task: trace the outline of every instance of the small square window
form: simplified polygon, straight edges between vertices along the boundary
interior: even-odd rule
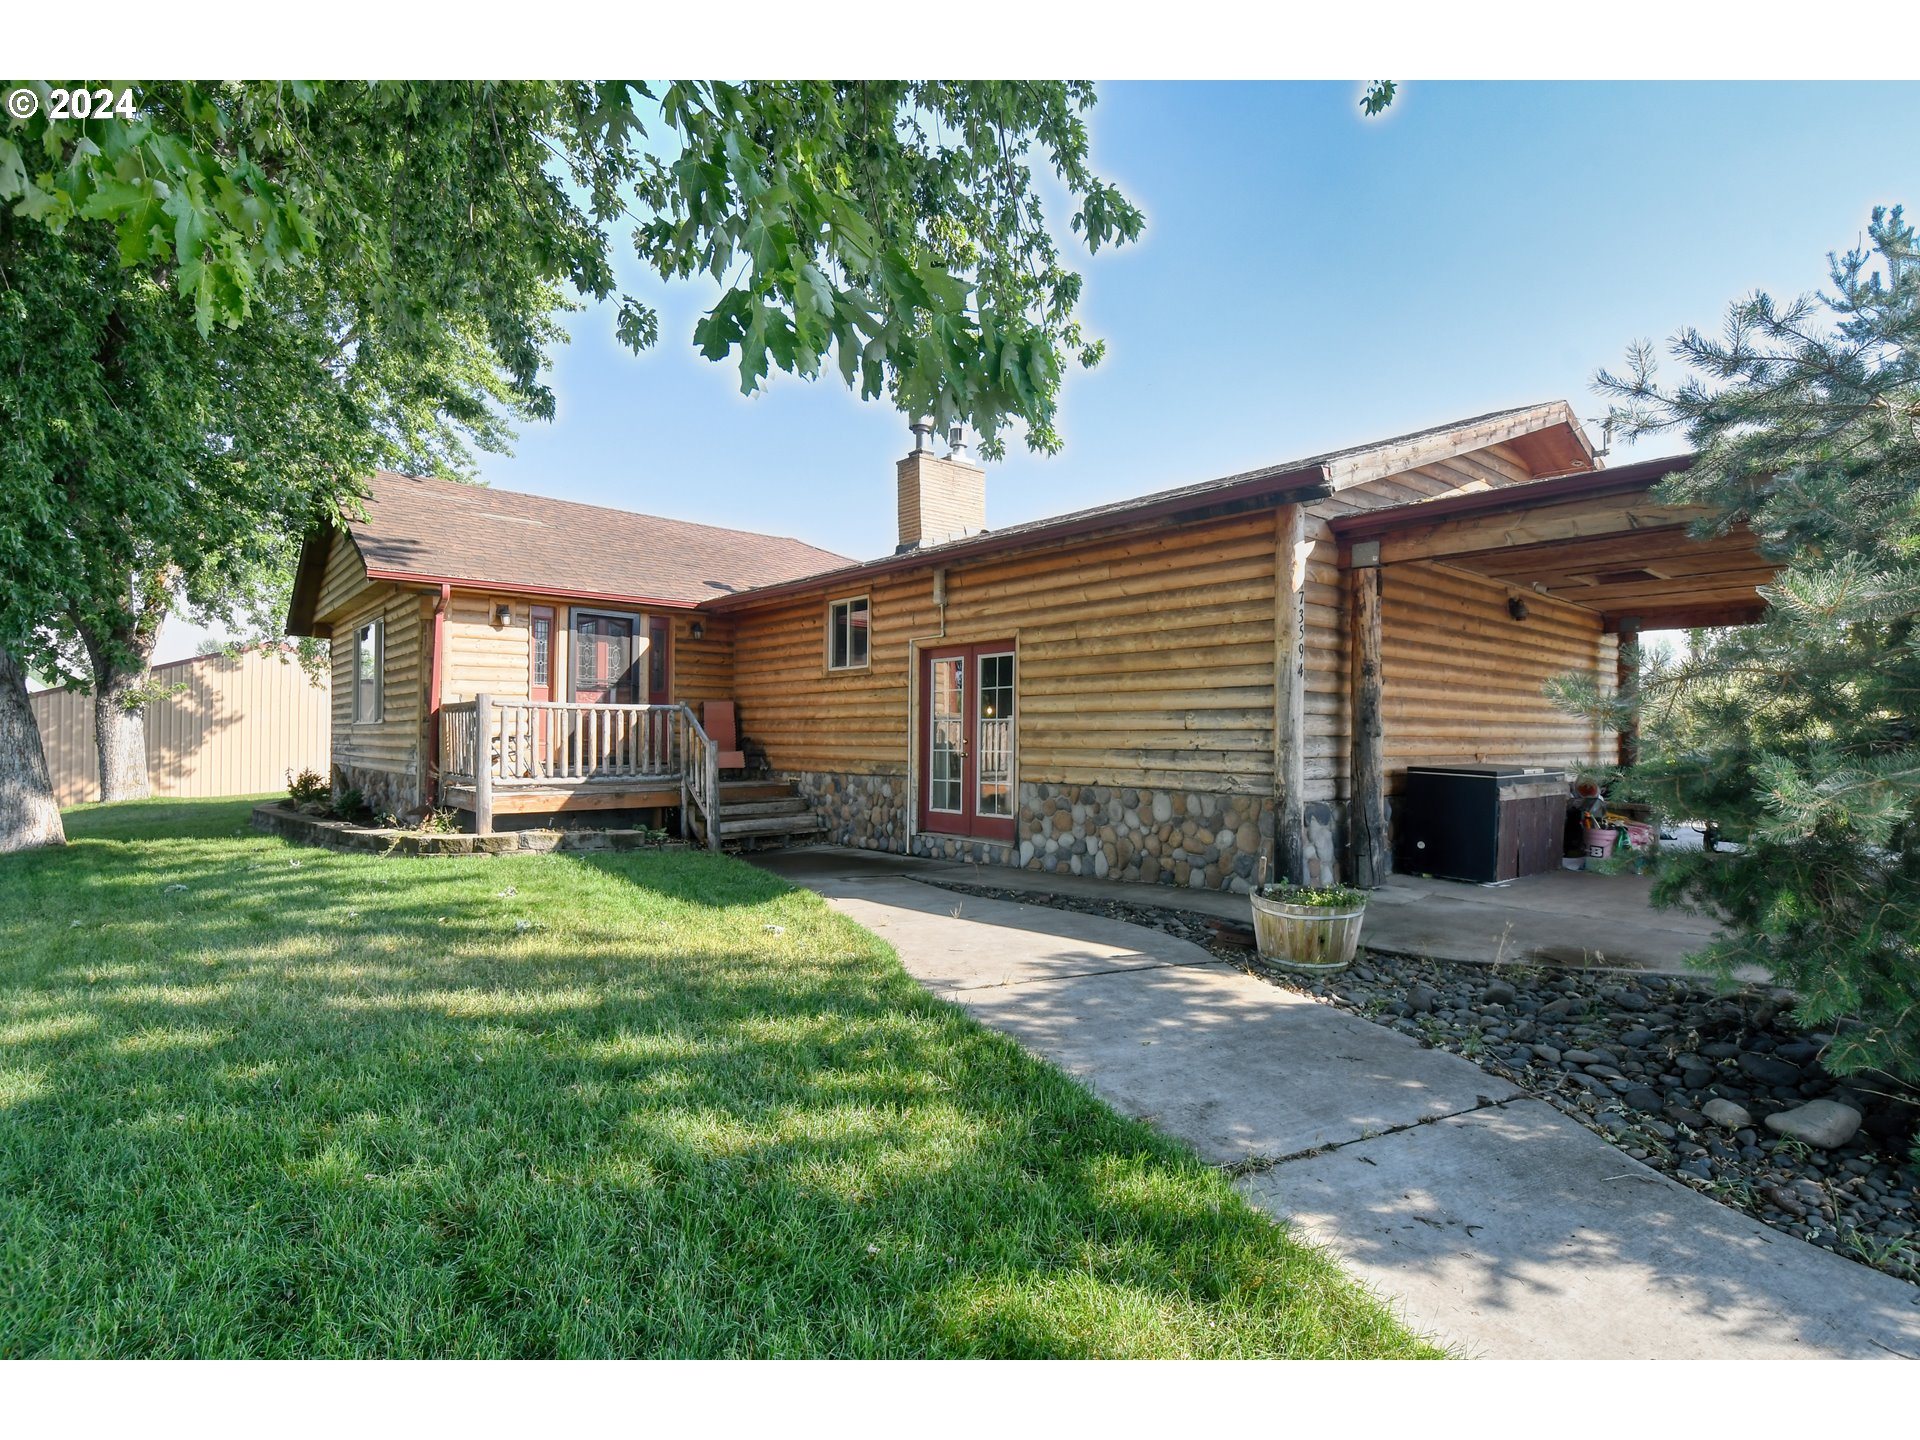
[[[383,696],[383,621],[376,619],[363,624],[355,633],[353,663],[353,718],[355,722],[377,722],[382,718]]]
[[[869,660],[869,601],[866,596],[830,602],[828,644],[828,669],[833,670],[866,668]]]

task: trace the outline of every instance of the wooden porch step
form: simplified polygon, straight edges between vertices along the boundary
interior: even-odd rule
[[[728,819],[724,814],[717,830],[722,841],[761,836],[814,834],[823,828],[819,817],[810,813],[761,816],[739,819]]]
[[[720,814],[722,821],[763,816],[804,814],[809,812],[805,801],[796,796],[789,796],[784,798],[741,802],[723,800],[720,806]]]
[[[720,784],[720,803],[723,808],[737,802],[782,800],[795,796],[795,783],[788,781],[722,780]]]

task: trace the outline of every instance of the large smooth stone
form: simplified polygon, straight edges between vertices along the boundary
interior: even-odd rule
[[[1831,1149],[1845,1145],[1859,1130],[1863,1118],[1860,1112],[1851,1107],[1832,1100],[1815,1100],[1806,1104],[1768,1116],[1765,1121],[1767,1128],[1786,1137],[1820,1148]]]

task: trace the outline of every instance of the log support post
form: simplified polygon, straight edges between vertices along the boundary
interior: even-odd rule
[[[1641,621],[1635,617],[1621,618],[1618,624],[1617,659],[1617,694],[1631,705],[1618,735],[1618,762],[1623,769],[1637,763],[1639,752],[1640,726],[1638,703],[1641,663],[1640,637]]]
[[[1350,744],[1349,866],[1352,884],[1364,889],[1378,888],[1390,873],[1385,794],[1381,599],[1382,577],[1377,544],[1355,543],[1348,578],[1350,622],[1349,664],[1351,733]]]
[[[489,693],[480,693],[475,696],[474,708],[475,726],[474,770],[475,824],[476,834],[487,835],[493,833],[493,777],[492,702]]]
[[[1313,545],[1306,537],[1305,508],[1296,503],[1281,506],[1276,513],[1274,666],[1275,676],[1274,727],[1274,876],[1278,882],[1307,883],[1304,803],[1305,695],[1307,624],[1305,593],[1307,567]]]

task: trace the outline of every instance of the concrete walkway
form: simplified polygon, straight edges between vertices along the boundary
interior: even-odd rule
[[[1467,1061],[1244,974],[1185,941],[1121,922],[1048,908],[970,898],[809,850],[764,859],[765,865],[821,892],[834,907],[889,940],[918,981],[1079,1078],[1110,1104],[1185,1141],[1210,1162],[1243,1167],[1238,1186],[1253,1204],[1293,1223],[1393,1304],[1411,1326],[1468,1355],[1511,1358],[1920,1357],[1920,1290],[1775,1231],[1631,1161],[1597,1136]]]

